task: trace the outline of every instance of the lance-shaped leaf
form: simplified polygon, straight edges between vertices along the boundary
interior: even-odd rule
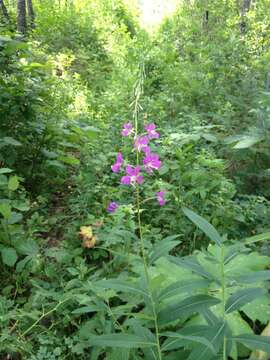
[[[190,270],[196,274],[197,274],[210,280],[214,280],[214,279],[213,275],[204,269],[203,267],[197,260],[194,256],[190,256],[179,258],[171,256],[167,256],[168,260],[172,262],[177,265]]]
[[[204,317],[208,324],[208,325],[213,326],[214,326],[220,322],[220,319],[208,308],[206,308],[201,311],[201,315]]]
[[[206,329],[202,335],[207,339],[214,349],[215,352],[217,353],[220,349],[223,344],[223,341],[225,333],[226,328],[226,324],[223,322],[224,323],[220,323],[213,327]],[[198,345],[191,353],[189,357],[188,356],[188,360],[200,360],[211,359],[213,355],[209,346]]]
[[[207,288],[210,282],[206,279],[197,279],[195,280],[191,279],[193,280],[183,281],[178,281],[170,285],[161,291],[161,292],[159,296],[159,301],[169,298],[178,294],[181,294],[190,292],[195,289]]]
[[[222,244],[223,240],[215,228],[206,220],[191,210],[189,209],[184,207],[183,210],[184,214],[196,225],[213,241],[219,246]]]
[[[196,312],[200,312],[200,310],[217,304],[221,301],[219,299],[206,295],[197,295],[186,298],[182,301],[175,304],[170,305],[164,309],[159,312],[158,319],[160,324],[165,324],[178,319],[183,316],[187,316],[192,314]]]
[[[270,354],[270,338],[267,336],[263,336],[251,334],[242,334],[244,335],[240,335],[233,337],[232,336],[232,340],[236,341],[244,345],[250,349],[253,350],[261,350],[269,354]]]
[[[118,333],[120,334],[106,334],[98,336],[94,336],[89,339],[89,343],[93,346],[109,347],[116,348],[114,347],[127,348],[139,348],[156,346],[156,343],[145,340],[144,338],[136,335],[123,333]]]
[[[235,280],[240,283],[249,283],[265,281],[270,280],[270,270],[265,270],[261,271],[258,271],[234,277],[234,281]]]
[[[181,344],[185,344],[188,342],[195,342],[203,345],[211,351],[209,352],[215,353],[215,350],[213,344],[204,337],[203,336],[189,335],[184,335],[179,332],[166,332],[161,334],[161,335],[173,339],[177,342],[177,341],[181,340]]]
[[[153,333],[147,328],[142,326],[137,320],[133,319],[130,322],[131,325],[135,334],[136,335],[141,337],[145,339],[146,342],[150,341],[151,342],[156,343],[156,339]],[[144,354],[145,359],[150,360],[157,360],[158,358],[158,354],[156,345],[152,347],[147,347],[142,350]]]
[[[102,280],[95,283],[95,285],[104,289],[112,289],[118,291],[129,293],[132,293],[148,297],[149,295],[147,292],[138,285],[126,282],[121,280],[115,279],[112,279],[108,280]]]
[[[266,241],[270,239],[270,232],[266,232],[261,234],[260,234],[252,236],[253,237],[246,238],[242,240],[241,239],[241,243],[250,244],[262,241]]]
[[[246,304],[259,297],[264,295],[266,292],[266,290],[262,288],[246,288],[248,289],[243,289],[238,291],[232,295],[230,297],[227,302],[225,306],[225,309],[226,313],[230,313],[241,308],[242,307]]]
[[[154,263],[156,260],[163,256],[165,256],[175,247],[181,243],[181,241],[177,240],[174,239],[180,236],[178,235],[174,235],[176,236],[169,237],[165,239],[164,239],[160,242],[159,242],[154,246],[150,256],[150,264]]]

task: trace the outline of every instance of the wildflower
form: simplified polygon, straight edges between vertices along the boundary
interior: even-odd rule
[[[121,184],[126,185],[130,185],[141,184],[143,181],[143,177],[144,176],[140,175],[141,168],[140,166],[136,166],[135,168],[130,165],[129,164],[126,168],[126,175],[122,177],[121,182]]]
[[[132,133],[133,129],[133,127],[132,123],[128,122],[128,123],[123,124],[123,129],[121,133],[123,137],[124,136],[126,137],[128,136]]]
[[[92,238],[93,234],[91,226],[81,226],[80,229],[79,235],[83,238]]]
[[[94,236],[90,239],[83,239],[82,247],[85,248],[91,248],[95,247],[97,241],[97,237],[95,236]]]
[[[119,207],[117,203],[115,202],[110,202],[107,208],[107,212],[111,213],[115,212],[118,207]]]
[[[148,134],[149,139],[153,139],[161,137],[160,136],[160,134],[155,130],[156,126],[154,123],[150,123],[150,124],[145,125],[145,127],[144,127]]]
[[[139,136],[135,139],[134,148],[139,152],[143,151],[145,152],[149,152],[150,150],[150,149],[148,145],[148,141],[149,142],[148,136]]]
[[[118,153],[116,162],[111,166],[111,168],[114,173],[118,173],[120,170],[122,165],[123,159],[122,153]]]
[[[148,152],[143,160],[144,167],[146,171],[150,174],[153,172],[153,168],[155,170],[158,170],[161,166],[161,162],[159,159],[159,158],[158,154],[151,154],[149,151],[149,154]]]
[[[82,226],[80,229],[80,230],[79,234],[83,241],[82,243],[82,247],[87,248],[92,248],[95,246],[97,239],[98,238],[94,235],[93,234],[92,227],[90,226]]]
[[[165,195],[165,191],[160,191],[156,193],[157,202],[158,201],[160,206],[161,206],[165,205],[166,201],[164,197]]]

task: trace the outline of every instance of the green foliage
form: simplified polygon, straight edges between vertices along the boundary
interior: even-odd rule
[[[126,1],[89,0],[34,2],[36,28],[23,39],[14,32],[16,9],[9,3],[10,23],[2,22],[0,28],[0,259],[1,278],[0,317],[0,358],[40,360],[89,359],[206,360],[247,359],[253,349],[270,354],[269,336],[259,335],[270,320],[269,173],[269,1],[255,2],[244,17],[236,1],[182,1],[175,13],[164,21],[156,32],[150,35],[140,27],[137,10]],[[132,192],[118,185],[119,177],[111,173],[110,167],[120,149],[131,158],[130,149],[119,136],[123,122],[132,121],[131,109],[138,94],[132,84],[140,84],[138,64],[145,66],[144,91],[140,93],[138,119],[141,129],[145,123],[156,122],[160,134],[157,151],[164,164],[140,189],[146,195],[139,209]],[[166,206],[160,207],[151,196],[162,187],[166,192]],[[111,200],[118,201],[120,207],[113,215],[105,215],[105,209]]]

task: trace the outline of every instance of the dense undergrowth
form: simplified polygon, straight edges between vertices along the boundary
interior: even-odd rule
[[[78,358],[96,360],[106,359],[187,360],[241,359],[267,360],[270,353],[270,299],[269,294],[270,252],[269,133],[270,94],[269,89],[269,0],[255,2],[243,17],[235,1],[183,1],[176,12],[151,34],[141,28],[136,8],[121,1],[98,0],[66,2],[47,1],[34,3],[36,14],[36,28],[23,37],[15,32],[15,9],[9,5],[10,21],[1,19],[0,52],[0,250],[1,254],[0,339],[0,359],[58,360]],[[128,164],[140,168],[125,169]]]

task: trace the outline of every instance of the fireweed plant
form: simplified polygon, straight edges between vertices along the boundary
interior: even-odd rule
[[[148,123],[144,125],[144,133],[139,134],[139,114],[142,109],[140,102],[140,98],[143,93],[143,85],[145,73],[144,70],[144,66],[142,65],[139,72],[139,76],[134,88],[134,102],[131,104],[134,106],[133,115],[133,123],[131,122],[124,123],[121,135],[126,138],[131,137],[133,140],[133,151],[135,152],[136,164],[132,165],[128,163],[125,168],[125,173],[121,178],[120,183],[125,186],[131,186],[134,191],[136,207],[138,231],[138,235],[139,237],[145,277],[151,305],[152,309],[152,315],[154,320],[157,354],[158,359],[161,360],[162,357],[156,307],[151,288],[150,279],[144,242],[142,234],[140,186],[145,180],[145,176],[144,172],[151,176],[153,172],[160,169],[162,164],[157,153],[151,151],[150,142],[160,138],[160,135],[154,123]],[[122,153],[119,152],[115,163],[111,166],[111,170],[115,173],[119,173],[124,167],[124,161]],[[156,200],[160,206],[164,206],[166,202],[164,189],[155,193]],[[118,204],[113,201],[107,206],[107,210],[110,214],[117,210]]]

